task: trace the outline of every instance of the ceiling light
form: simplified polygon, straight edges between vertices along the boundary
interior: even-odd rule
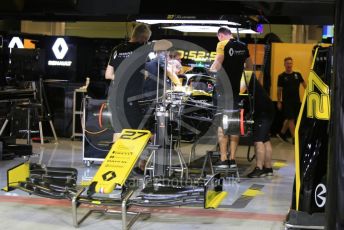
[[[259,34],[259,32],[257,32],[251,29],[239,29],[239,34]]]
[[[144,23],[152,25],[153,24],[194,24],[205,24],[222,25],[227,25],[240,26],[241,24],[235,22],[231,22],[226,20],[159,20],[143,19],[139,19],[135,21],[139,22]]]
[[[217,33],[220,26],[210,26],[192,25],[181,25],[179,26],[175,26],[163,27],[161,28],[167,29],[171,29],[176,30],[182,32],[204,33]],[[257,32],[251,29],[249,29],[239,28],[239,34],[257,34]],[[237,28],[229,27],[233,34],[236,34],[237,32]]]

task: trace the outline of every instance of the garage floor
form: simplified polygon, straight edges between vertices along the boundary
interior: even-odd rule
[[[136,222],[132,229],[208,229],[212,228],[223,229],[284,229],[283,222],[290,206],[294,174],[294,145],[282,142],[277,139],[272,138],[273,148],[274,177],[251,179],[244,176],[253,169],[254,165],[246,160],[247,146],[240,146],[237,155],[237,162],[240,169],[241,183],[229,179],[225,183],[225,190],[228,191],[228,195],[219,208],[212,210],[195,207],[151,208],[133,208],[151,212],[151,219]],[[56,229],[74,229],[71,214],[71,205],[69,201],[47,199],[28,195],[20,191],[13,191],[9,193],[0,191],[0,229],[33,229],[37,230]],[[60,140],[58,144],[50,143],[44,145],[34,144],[35,156],[31,157],[30,161],[52,166],[75,167],[79,172],[79,181],[90,180],[100,165],[94,164],[89,167],[84,165],[82,157],[82,143],[78,141]],[[121,229],[121,222],[119,217],[99,214],[93,214],[78,228],[83,229]],[[10,161],[0,161],[0,186],[4,187],[6,183],[6,170],[13,166],[25,160],[18,158]],[[204,145],[197,150],[197,158],[213,147]],[[183,152],[187,160],[190,146],[183,146]],[[87,212],[85,208],[80,212]],[[255,192],[251,191],[253,187]]]

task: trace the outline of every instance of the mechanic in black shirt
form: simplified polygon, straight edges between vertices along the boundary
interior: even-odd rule
[[[278,100],[278,104],[277,105],[279,110],[283,110],[283,112],[285,119],[283,126],[279,134],[276,135],[284,141],[287,141],[286,136],[286,132],[289,127],[289,130],[294,141],[295,121],[299,113],[300,108],[301,104],[300,101],[299,88],[301,83],[305,89],[306,88],[306,84],[299,72],[293,72],[293,59],[290,57],[286,57],[284,60],[285,72],[281,73],[278,77],[278,92],[277,96]]]
[[[134,27],[130,40],[127,42],[122,43],[117,46],[112,50],[111,54],[105,74],[105,78],[111,80],[115,80],[116,72],[123,61],[128,58],[133,54],[135,50],[147,43],[150,38],[151,34],[151,30],[147,25],[143,24],[139,24]],[[127,84],[123,86],[124,94],[124,112],[127,120],[129,124],[129,127],[123,127],[126,128],[136,128],[138,127],[143,116],[141,112],[137,101],[130,101],[127,99],[137,95],[137,92],[141,92],[143,81],[144,80],[142,72],[144,68],[144,63],[142,63],[142,66],[136,70],[131,76]],[[115,130],[119,132],[121,130]]]
[[[244,75],[249,83],[249,93],[254,96],[253,102],[254,109],[253,118],[254,122],[253,127],[253,139],[255,148],[256,160],[256,166],[252,172],[248,174],[248,177],[255,178],[255,177],[272,176],[273,174],[271,159],[272,159],[272,148],[270,140],[270,128],[274,118],[275,112],[274,105],[272,101],[262,86],[257,80],[255,75],[250,71],[245,71],[246,74]],[[245,84],[241,87],[241,91],[245,91],[247,87],[246,88]]]
[[[246,69],[252,69],[252,65],[248,49],[246,44],[234,39],[230,30],[228,27],[220,27],[218,31],[217,36],[219,41],[217,45],[215,61],[210,68],[210,71],[217,72],[216,95],[217,106],[224,106],[220,109],[231,109],[235,110],[240,109],[238,105],[239,101],[240,83],[243,71],[246,63]],[[233,168],[237,167],[235,160],[235,154],[239,140],[239,136],[235,135],[230,135],[230,159],[227,158],[227,147],[229,139],[229,135],[224,133],[222,127],[218,127],[218,139],[221,156],[217,166],[222,168],[226,168],[228,167]],[[233,94],[233,104],[232,105],[225,103],[229,99],[225,97],[232,97],[228,94],[232,90]],[[223,78],[229,79],[232,89],[228,89],[222,84],[227,80]],[[221,66],[225,72],[221,71]]]
[[[115,72],[117,67],[121,64],[124,59],[129,57],[135,50],[146,43],[147,43],[150,38],[151,34],[151,30],[150,29],[147,25],[143,24],[137,24],[133,30],[131,38],[128,42],[123,43],[117,46],[112,50],[110,58],[105,74],[105,78],[107,79],[114,80],[115,78]]]

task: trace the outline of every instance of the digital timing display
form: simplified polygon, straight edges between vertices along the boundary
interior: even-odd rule
[[[204,51],[188,50],[178,50],[178,51],[181,55],[181,59],[189,59],[197,61],[214,61],[216,56],[216,52],[215,51],[211,52]]]

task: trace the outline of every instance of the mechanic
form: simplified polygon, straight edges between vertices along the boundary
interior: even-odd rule
[[[257,79],[255,75],[250,71],[244,71],[247,73],[244,75],[249,83],[249,93],[253,95],[254,107],[254,111],[253,118],[254,122],[253,127],[253,139],[255,148],[256,160],[256,165],[253,171],[247,175],[252,178],[267,176],[272,176],[273,172],[271,160],[272,160],[272,148],[270,140],[270,129],[274,118],[275,112],[274,106],[272,101],[262,86]],[[241,91],[243,91],[247,88],[245,84],[242,84]]]
[[[235,110],[239,110],[239,100],[240,84],[242,73],[245,67],[247,70],[252,69],[252,64],[247,46],[247,45],[233,38],[231,31],[228,27],[220,27],[218,31],[217,36],[219,41],[217,45],[215,61],[210,68],[210,72],[217,72],[217,79],[215,97],[217,106],[223,106],[226,110],[230,109]],[[218,127],[218,140],[221,154],[220,159],[215,165],[222,168],[226,168],[228,167],[233,168],[237,167],[235,159],[235,154],[239,141],[239,135],[230,135],[230,158],[227,157],[227,152],[229,137],[227,133],[224,133],[222,127]],[[227,95],[226,91],[230,90],[224,88],[223,82],[227,80],[225,77],[229,79],[232,88],[233,96],[233,105],[227,104],[223,102],[230,99],[231,95]],[[225,74],[222,74],[221,67],[225,70]]]
[[[136,49],[147,43],[150,38],[151,34],[151,30],[147,25],[143,24],[139,24],[134,27],[130,40],[127,42],[122,43],[118,45],[112,50],[111,54],[105,74],[105,78],[111,80],[115,80],[116,74],[116,70],[125,59],[130,57]],[[124,110],[128,123],[130,127],[123,127],[126,128],[137,128],[139,124],[142,119],[142,116],[137,101],[128,101],[128,98],[137,95],[138,90],[142,90],[143,79],[143,75],[141,72],[144,67],[144,63],[142,63],[142,67],[137,69],[134,73],[130,78],[128,84],[123,88],[124,92]]]
[[[298,72],[293,72],[293,59],[290,57],[286,57],[284,60],[285,71],[278,76],[278,93],[277,95],[278,99],[278,103],[277,105],[279,110],[282,110],[285,118],[281,131],[276,135],[281,139],[287,142],[286,134],[288,127],[292,137],[292,142],[294,145],[295,121],[297,118],[300,110],[301,104],[300,100],[299,89],[301,84],[306,90],[306,84],[302,77],[302,75]]]

